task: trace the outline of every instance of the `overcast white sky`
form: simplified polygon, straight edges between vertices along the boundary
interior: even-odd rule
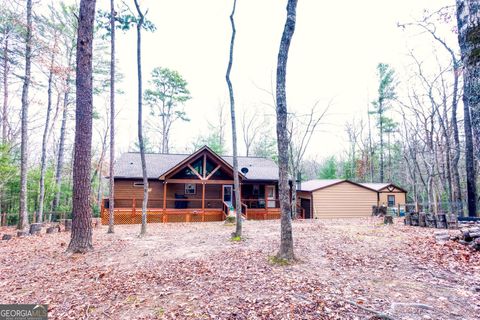
[[[390,63],[400,74],[407,61],[406,53],[410,47],[430,46],[425,37],[416,36],[414,32],[406,32],[397,27],[397,22],[406,22],[421,17],[424,10],[435,10],[444,5],[454,5],[454,0],[403,0],[332,1],[298,0],[297,27],[291,47],[288,65],[287,86],[288,108],[299,112],[309,109],[315,101],[320,100],[325,107],[329,101],[333,103],[321,129],[313,140],[307,156],[321,158],[342,152],[346,144],[344,130],[345,122],[365,116],[368,102],[375,98],[376,87],[376,65],[380,62]],[[177,123],[173,129],[171,143],[173,151],[182,152],[199,133],[207,133],[207,121],[214,121],[219,103],[224,102],[228,108],[228,96],[225,78],[229,40],[231,33],[228,17],[231,10],[232,1],[224,0],[144,0],[140,3],[144,9],[149,9],[147,18],[156,24],[157,31],[153,33],[143,32],[143,69],[146,87],[150,72],[156,65],[178,70],[188,82],[192,98],[184,107],[191,120],[187,123]],[[258,108],[260,113],[274,114],[265,104],[271,98],[257,87],[269,89],[274,79],[279,42],[285,19],[286,0],[238,0],[236,16],[237,35],[232,76],[238,112],[251,108]],[[122,86],[126,94],[117,97],[119,110],[117,143],[119,151],[126,151],[136,140],[136,98],[135,31],[125,33],[117,32],[119,68],[125,77]],[[105,8],[107,1],[99,1],[98,6]],[[245,150],[242,143],[239,150]]]

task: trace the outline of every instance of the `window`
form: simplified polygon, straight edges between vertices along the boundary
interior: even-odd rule
[[[392,207],[395,206],[395,195],[388,195],[388,207]]]
[[[190,168],[186,168],[176,174],[171,178],[175,179],[198,179],[198,177]]]
[[[210,175],[213,170],[218,166],[214,163],[208,158],[207,157],[206,164],[206,172],[205,176],[206,176]]]
[[[203,176],[203,156],[192,163],[191,164],[192,167],[197,171],[200,176]]]
[[[196,185],[194,184],[185,184],[185,194],[196,194]]]

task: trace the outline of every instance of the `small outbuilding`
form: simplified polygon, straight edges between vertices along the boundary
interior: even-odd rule
[[[377,206],[398,207],[406,204],[407,196],[407,191],[404,189],[392,183],[362,183],[360,184],[376,191],[377,193]]]
[[[333,179],[331,180],[312,180],[301,183],[297,189],[297,195],[298,203],[304,210],[306,219],[311,218],[344,218],[367,217],[372,215],[372,206],[377,205],[378,200],[378,196],[375,190],[360,184],[344,179]]]

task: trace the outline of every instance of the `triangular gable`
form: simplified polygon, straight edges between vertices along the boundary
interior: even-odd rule
[[[184,167],[188,167],[191,162],[195,160],[204,153],[208,154],[212,158],[219,162],[220,164],[229,169],[233,173],[233,167],[221,157],[208,147],[208,146],[204,146],[199,149],[171,168],[165,172],[160,175],[159,180],[163,180],[173,174],[175,174]],[[246,177],[239,171],[239,177],[243,179]]]
[[[404,189],[391,183],[386,186],[378,190],[378,192],[382,192],[399,193],[406,193],[408,192]]]

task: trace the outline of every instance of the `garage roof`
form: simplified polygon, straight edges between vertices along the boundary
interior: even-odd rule
[[[325,188],[348,180],[344,179],[314,179],[316,180],[311,180],[303,182],[302,181],[299,189],[298,187],[298,191],[306,191],[311,192],[316,190]]]

